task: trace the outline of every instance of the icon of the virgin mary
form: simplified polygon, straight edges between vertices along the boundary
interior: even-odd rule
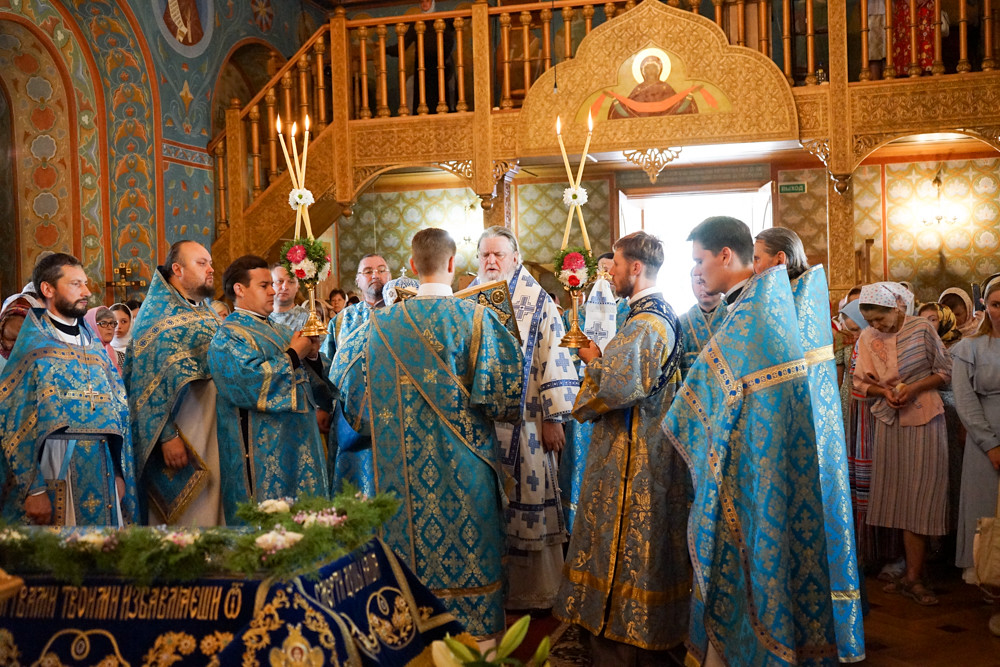
[[[642,79],[625,99],[615,94],[617,102],[610,107],[608,114],[609,119],[633,117],[673,115],[698,113],[698,108],[691,94],[678,95],[677,91],[666,81],[670,68],[669,58],[661,49],[650,49],[637,55],[640,59],[637,70]]]

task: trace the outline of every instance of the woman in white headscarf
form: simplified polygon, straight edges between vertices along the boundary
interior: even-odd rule
[[[110,308],[115,318],[116,325],[114,331],[114,336],[110,344],[116,354],[120,368],[124,368],[126,350],[131,339],[132,312],[124,303],[115,303]]]
[[[875,419],[870,502],[867,517],[868,524],[902,530],[906,565],[904,575],[886,585],[886,592],[900,593],[922,605],[938,604],[938,599],[922,581],[928,535],[944,535],[947,531],[948,448],[943,403],[937,389],[951,381],[951,361],[934,327],[926,319],[906,315],[913,294],[897,283],[883,282],[863,287],[859,301],[861,313],[870,326],[860,334],[853,386],[861,394],[872,398],[871,412]]]

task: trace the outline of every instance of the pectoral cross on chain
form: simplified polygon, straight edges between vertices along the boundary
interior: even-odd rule
[[[91,410],[94,411],[96,408],[96,400],[102,397],[101,393],[95,390],[90,386],[88,384],[88,388],[84,391],[80,392],[81,398],[89,401]]]
[[[128,288],[133,288],[146,287],[146,280],[130,280],[129,278],[132,274],[132,268],[124,262],[120,262],[118,266],[114,271],[117,276],[117,280],[110,282],[106,282],[106,287],[113,287],[115,290],[115,297],[117,302],[124,302],[127,298],[127,294]]]

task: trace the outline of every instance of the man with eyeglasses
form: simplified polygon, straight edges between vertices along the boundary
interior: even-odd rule
[[[0,469],[5,471],[5,483],[0,486],[0,514],[7,522],[67,526],[95,525],[123,527],[126,521],[135,521],[138,510],[127,402],[124,385],[95,332],[84,320],[89,299],[88,278],[78,258],[64,253],[53,253],[39,260],[33,271],[33,281],[45,302],[45,309],[30,309],[25,318],[0,382],[0,441],[4,444]]]
[[[371,450],[371,438],[356,432],[348,423],[339,402],[334,405],[333,423],[330,436],[331,445],[329,454],[331,461],[330,477],[333,493],[339,492],[345,480],[367,495],[374,495],[374,469]],[[363,300],[344,309],[329,325],[327,338],[323,344],[322,353],[329,361],[334,358],[338,345],[344,342],[351,332],[369,321],[372,310],[385,306],[382,294],[384,285],[391,277],[391,272],[384,257],[377,254],[367,254],[359,262],[356,277],[356,284],[361,293]],[[335,439],[336,447],[331,446]]]
[[[521,418],[516,424],[496,424],[503,465],[515,482],[507,511],[509,587],[507,609],[544,611],[551,608],[558,590],[563,564],[562,544],[568,540],[558,483],[557,455],[565,445],[564,423],[570,416],[579,387],[579,377],[567,350],[559,345],[565,330],[554,302],[520,262],[516,237],[505,227],[494,226],[485,230],[478,242],[479,271],[477,283],[507,280],[522,344],[523,362],[523,387],[520,404]]]

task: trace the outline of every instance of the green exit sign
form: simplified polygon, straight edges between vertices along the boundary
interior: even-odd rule
[[[805,183],[786,183],[777,185],[779,194],[799,194],[806,193],[807,189]]]

